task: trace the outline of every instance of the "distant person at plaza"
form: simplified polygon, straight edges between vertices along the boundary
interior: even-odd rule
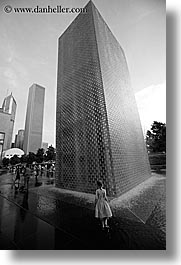
[[[13,167],[12,172],[14,175],[16,172],[16,167]]]
[[[100,219],[102,225],[102,229],[107,228],[108,228],[107,220],[112,216],[112,213],[110,207],[108,203],[108,200],[106,195],[106,191],[107,190],[103,189],[103,185],[101,181],[97,181],[97,185],[98,189],[96,190],[95,203],[95,217]]]
[[[40,169],[39,165],[34,165],[33,169],[33,173],[35,178],[35,182],[37,183],[40,170]]]
[[[49,169],[49,177],[52,178],[53,178],[53,165],[51,165]]]
[[[36,180],[37,178],[37,170],[36,165],[34,165],[33,170],[33,174],[35,178]]]
[[[44,175],[43,174],[43,165],[40,165],[40,176]]]
[[[20,179],[20,168],[18,166],[16,169],[16,177],[14,181],[15,183],[17,180],[18,184],[18,188],[19,187]]]

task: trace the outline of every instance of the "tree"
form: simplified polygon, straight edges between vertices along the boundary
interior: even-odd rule
[[[54,160],[55,160],[56,154],[55,149],[52,145],[50,146],[49,146],[47,151],[46,152],[45,157],[45,161]]]
[[[22,155],[20,159],[22,164],[25,163],[27,163],[28,159],[28,157],[25,153],[24,155]]]
[[[10,164],[13,165],[19,164],[21,162],[20,158],[16,155],[14,155],[14,156],[10,158]]]
[[[147,149],[151,152],[155,152],[153,153],[160,152],[166,152],[166,125],[167,124],[155,121],[154,121],[152,125],[151,126],[151,130],[148,130],[146,136],[146,141]]]
[[[33,152],[29,152],[29,154],[27,156],[27,163],[30,164],[31,164],[36,161],[36,156]]]
[[[39,148],[36,154],[36,162],[38,163],[42,163],[44,159],[44,149],[43,148]]]
[[[9,158],[4,157],[2,161],[4,167],[8,166],[10,161]]]

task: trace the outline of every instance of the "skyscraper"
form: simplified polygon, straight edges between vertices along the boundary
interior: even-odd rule
[[[57,93],[56,140],[56,186],[58,187],[87,192],[95,192],[97,179],[102,179],[105,186],[108,192],[109,196],[118,196],[134,187],[146,179],[150,177],[150,168],[145,144],[133,90],[131,86],[128,68],[124,52],[120,45],[92,2],[90,1],[85,8],[87,9],[87,13],[79,14],[59,39],[58,62]]]
[[[45,88],[39,85],[35,84],[33,84],[29,89],[28,101],[27,108],[25,125],[24,140],[23,149],[27,155],[30,151],[36,153],[39,148],[41,148],[42,140],[43,121],[44,105]]]
[[[24,135],[24,130],[18,130],[18,134],[15,136],[15,147],[23,150]]]
[[[4,151],[11,148],[12,137],[13,133],[15,118],[16,113],[16,109],[17,105],[12,93],[4,99],[2,106],[2,108],[0,108],[0,133],[2,133],[4,135],[3,146],[0,148],[4,150]]]
[[[45,153],[48,149],[48,143],[46,142],[42,142],[42,144],[41,148],[45,149],[44,150]]]

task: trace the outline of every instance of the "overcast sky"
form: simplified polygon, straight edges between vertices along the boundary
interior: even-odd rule
[[[17,110],[14,134],[20,129],[24,129],[28,94],[29,87],[34,83],[44,86],[46,89],[43,134],[43,141],[55,145],[55,131],[56,97],[57,64],[58,38],[77,15],[73,14],[16,14],[12,12],[8,14],[3,11],[4,7],[8,5],[15,7],[45,7],[49,4],[52,8],[60,5],[63,7],[83,7],[87,4],[88,0],[30,0],[1,0],[0,5],[0,35],[1,39],[0,46],[0,106],[4,98],[8,93],[12,92],[17,104]],[[94,3],[98,9],[125,52],[130,73],[133,88],[136,94],[143,128],[145,131],[151,124],[154,119],[165,123],[166,115],[166,82],[165,84],[166,76],[165,66],[166,46],[165,38],[166,32],[166,23],[165,0],[93,0]]]

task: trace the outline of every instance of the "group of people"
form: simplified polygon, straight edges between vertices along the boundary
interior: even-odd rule
[[[24,181],[23,180],[23,185],[21,188],[22,190],[22,187],[27,190],[28,189],[29,181],[31,176],[35,178],[35,179],[36,184],[38,181],[38,177],[43,175],[49,178],[53,177],[53,174],[55,170],[55,166],[53,164],[49,165],[33,164],[31,165],[27,163],[28,164],[17,165],[13,167],[12,167],[8,170],[13,173],[15,176],[14,180],[15,188],[18,189],[19,189],[21,177],[23,177]]]
[[[102,229],[109,228],[108,224],[107,222],[110,217],[112,217],[112,212],[108,202],[108,199],[106,195],[106,191],[103,187],[103,184],[101,180],[97,181],[97,188],[95,196],[95,218],[99,218],[102,228]],[[43,174],[44,167],[41,165],[31,165],[28,164],[24,165],[20,165],[16,166],[15,171],[16,177],[14,181],[15,184],[17,181],[18,187],[19,187],[21,175],[23,175],[24,179],[24,184],[23,186],[25,190],[28,190],[29,180],[31,175],[34,175],[36,182],[39,175],[42,176]],[[51,165],[47,171],[48,171],[47,177],[51,177],[53,174],[54,169],[54,165]]]
[[[15,173],[14,185],[15,183],[15,188],[18,189],[20,185],[21,176],[23,176],[24,182],[22,187],[24,187],[22,188],[28,190],[29,180],[32,173],[31,169],[29,164],[24,164],[26,165],[19,165],[15,167],[15,170],[13,170],[14,175]]]

